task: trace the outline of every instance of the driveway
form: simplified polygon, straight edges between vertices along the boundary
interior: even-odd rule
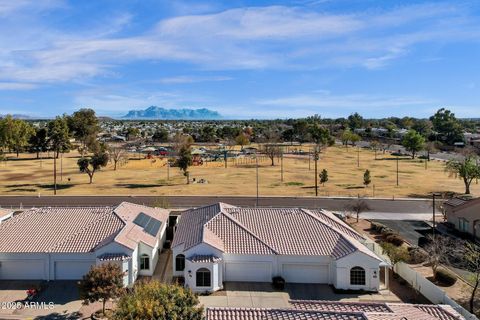
[[[51,281],[46,284],[46,286],[33,301],[19,309],[5,308],[0,310],[0,318],[11,319],[23,318],[43,320],[52,319],[80,319],[78,312],[82,305],[79,295],[76,281]],[[40,281],[0,281],[0,302],[6,302],[23,301],[26,297],[26,290],[40,284]]]
[[[335,294],[330,286],[322,284],[287,284],[284,291],[275,291],[270,283],[255,283],[233,282],[226,282],[224,290],[208,296],[199,296],[200,302],[206,307],[239,307],[274,308],[284,308],[289,306],[289,300],[324,300],[347,301],[377,301],[400,302],[400,299],[387,290],[383,290],[378,293],[366,294]]]

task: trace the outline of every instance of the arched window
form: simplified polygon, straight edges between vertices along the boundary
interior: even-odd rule
[[[184,271],[185,267],[185,256],[182,254],[180,254],[176,256],[175,263],[175,270],[178,271]]]
[[[142,254],[140,258],[140,270],[148,270],[150,269],[150,265],[149,256],[146,254]]]
[[[210,287],[211,285],[211,274],[209,270],[205,268],[201,268],[196,271],[196,286],[199,287]]]
[[[357,266],[350,269],[350,284],[353,285],[365,285],[365,269],[361,267]]]

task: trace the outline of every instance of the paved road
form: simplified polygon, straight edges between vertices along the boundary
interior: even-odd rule
[[[153,196],[43,196],[39,197],[35,196],[0,196],[0,207],[7,208],[53,206],[98,206],[117,205],[123,201],[127,201],[139,204],[152,205],[160,201],[164,201],[168,203],[170,207],[175,208],[197,207],[218,202],[223,202],[239,206],[255,206],[256,202],[256,197],[222,196],[167,196],[163,197]],[[341,211],[352,200],[344,198],[286,197],[261,197],[259,200],[259,206],[266,207],[289,207],[322,208]],[[368,199],[369,211],[387,213],[427,213],[431,212],[431,201],[427,200],[413,200]]]

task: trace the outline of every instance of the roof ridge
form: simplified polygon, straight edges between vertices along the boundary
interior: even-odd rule
[[[108,218],[110,213],[114,213],[113,207],[111,212],[103,212],[100,217],[91,221],[85,226],[83,227],[78,231],[72,234],[68,237],[57,243],[48,248],[47,252],[51,252],[56,248],[76,237],[79,234],[87,230],[93,225],[102,220]],[[114,214],[114,218],[115,217],[121,221],[124,225],[122,228],[126,225],[124,221],[117,216],[119,215]],[[95,245],[98,246],[99,243]]]
[[[334,213],[331,211],[321,208],[319,209],[315,209],[314,211],[320,213],[330,221],[340,224],[343,223],[345,227],[362,238],[365,239],[363,236],[349,225],[346,223],[344,223],[341,219],[337,219],[341,221],[338,221],[333,218],[328,214],[326,213],[331,213],[334,217]],[[336,229],[340,232],[343,232],[336,227],[338,226],[333,225],[330,226]],[[311,213],[313,213],[313,211],[309,209],[301,209],[303,210],[307,210]]]
[[[219,212],[223,214],[233,222],[235,223],[256,239],[273,251],[274,253],[278,255],[279,253],[278,251],[268,244],[261,239],[261,238],[235,218],[230,214],[224,211]],[[213,219],[212,217],[211,221]]]

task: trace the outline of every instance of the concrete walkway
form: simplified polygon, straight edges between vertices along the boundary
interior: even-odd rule
[[[225,290],[213,294],[208,296],[200,296],[199,300],[204,307],[241,307],[274,308],[282,308],[289,307],[289,300],[323,300],[346,301],[359,301],[396,302],[400,302],[400,299],[388,290],[383,290],[377,293],[367,294],[335,294],[329,285],[315,284],[287,284],[285,291],[275,291],[270,283],[253,283],[229,282],[225,284]]]

